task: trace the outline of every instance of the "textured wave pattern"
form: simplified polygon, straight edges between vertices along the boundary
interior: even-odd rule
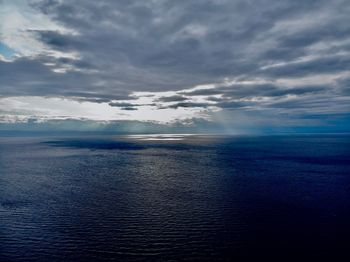
[[[349,232],[350,206],[350,140],[347,136],[335,137],[224,137],[187,136],[181,140],[150,141],[125,137],[70,139],[20,138],[0,138],[0,261],[200,261],[231,261],[235,258],[276,256],[285,259],[293,255],[307,256],[344,255]]]

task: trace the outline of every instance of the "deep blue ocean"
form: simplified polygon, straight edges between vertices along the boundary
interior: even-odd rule
[[[295,258],[299,261],[306,259],[350,257],[350,137],[345,135],[259,136],[168,136],[5,137],[0,138],[0,261],[206,261],[243,261],[254,257],[258,261],[268,257],[284,261]]]

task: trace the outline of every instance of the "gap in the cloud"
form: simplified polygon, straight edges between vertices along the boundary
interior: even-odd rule
[[[15,50],[9,47],[1,42],[0,43],[0,55],[4,57],[6,59],[11,59],[15,54],[16,53]]]

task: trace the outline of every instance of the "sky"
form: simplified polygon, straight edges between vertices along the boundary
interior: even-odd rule
[[[350,0],[311,0],[307,1],[291,0],[118,0],[84,1],[78,0],[0,0],[0,130],[75,130],[79,131],[104,130],[119,132],[179,132],[244,134],[248,133],[311,132],[350,132]]]

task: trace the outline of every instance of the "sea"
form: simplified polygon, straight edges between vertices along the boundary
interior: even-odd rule
[[[314,135],[232,136],[178,134],[151,134],[147,135],[65,136],[0,136],[0,261],[219,261],[264,261],[268,258],[278,261],[318,261],[323,258],[335,259],[327,261],[350,261],[350,224],[350,135]]]

